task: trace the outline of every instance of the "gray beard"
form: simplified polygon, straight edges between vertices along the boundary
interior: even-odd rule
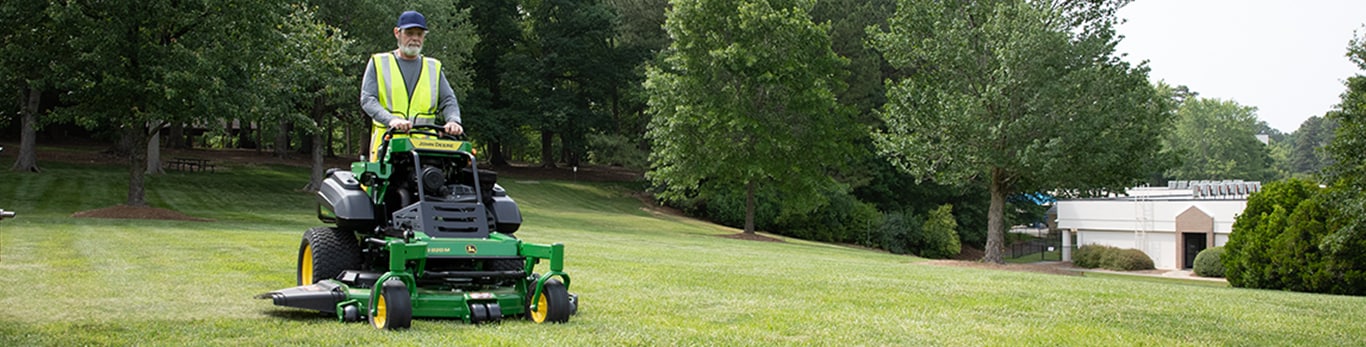
[[[409,56],[417,56],[421,53],[422,47],[420,46],[400,46],[400,50],[404,55]]]

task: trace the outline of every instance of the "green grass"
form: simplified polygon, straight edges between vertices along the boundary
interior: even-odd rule
[[[250,298],[254,295],[292,285],[298,239],[305,228],[315,225],[311,195],[295,191],[307,182],[303,168],[233,168],[232,173],[176,174],[153,177],[147,196],[153,205],[216,221],[186,222],[68,218],[72,212],[121,204],[126,187],[125,170],[44,163],[44,174],[0,173],[0,208],[19,211],[20,217],[0,223],[0,346],[59,345],[727,345],[1359,345],[1366,328],[1355,321],[1366,316],[1366,298],[1198,286],[1121,277],[1068,276],[920,265],[921,259],[796,240],[783,243],[740,241],[716,236],[735,231],[692,220],[652,213],[626,195],[628,185],[502,179],[509,192],[522,204],[526,222],[518,236],[533,243],[562,242],[567,246],[567,267],[583,306],[567,325],[538,325],[523,321],[477,326],[450,320],[415,320],[411,331],[386,332]]]
[[[1214,281],[1195,279],[1169,278],[1165,277],[1146,276],[1118,273],[1094,272],[1083,272],[1082,275],[1087,277],[1096,278],[1121,279],[1125,280],[1165,284],[1188,285],[1222,288],[1228,288],[1229,284],[1224,281]]]

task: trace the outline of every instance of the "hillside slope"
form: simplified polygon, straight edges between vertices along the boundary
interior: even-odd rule
[[[564,242],[573,291],[581,295],[581,312],[565,325],[537,325],[519,320],[477,327],[450,320],[416,320],[410,332],[390,333],[252,299],[251,295],[291,286],[300,234],[315,221],[311,195],[296,191],[308,174],[294,167],[252,166],[221,173],[170,174],[153,179],[148,196],[152,204],[213,222],[70,218],[73,212],[119,204],[124,187],[123,170],[53,163],[40,175],[0,173],[0,208],[20,211],[20,217],[0,223],[0,306],[0,345],[291,345],[295,344],[394,345],[891,345],[1356,345],[1366,329],[1349,317],[1366,317],[1366,298],[1252,290],[920,265],[921,259],[811,242],[751,242],[720,237],[734,230],[650,210],[630,195],[630,185],[507,178],[502,182],[523,207],[526,223],[516,235],[530,242]]]

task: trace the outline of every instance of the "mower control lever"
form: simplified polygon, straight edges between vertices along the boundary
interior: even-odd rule
[[[387,243],[385,240],[371,237],[372,238],[366,238],[365,241],[374,245],[382,247],[387,245]]]

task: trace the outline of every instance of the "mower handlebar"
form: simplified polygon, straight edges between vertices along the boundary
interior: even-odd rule
[[[422,125],[413,125],[408,131],[402,131],[392,128],[388,128],[387,133],[393,134],[394,133],[402,133],[411,134],[415,133],[419,134],[435,136],[459,141],[463,141],[465,138],[464,134],[456,135],[452,135],[444,133],[444,127],[436,125],[424,124]],[[422,130],[431,130],[429,131],[420,131]]]

